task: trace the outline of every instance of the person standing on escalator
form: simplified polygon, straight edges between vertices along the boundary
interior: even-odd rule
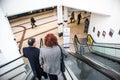
[[[44,41],[45,45],[45,47],[41,48],[40,49],[40,57],[39,55],[40,62],[41,66],[42,64],[43,70],[47,73],[48,73],[50,80],[64,80],[64,78],[62,72],[60,68],[62,67],[60,67],[61,55],[61,49],[63,53],[63,54],[67,55],[68,54],[61,45],[60,47],[57,40],[57,38],[54,34],[50,33],[46,35],[44,39],[45,43]]]
[[[43,70],[40,65],[39,60],[39,53],[40,55],[39,51],[40,53],[39,48],[35,47],[36,46],[36,42],[35,38],[31,38],[28,40],[28,44],[29,46],[28,47],[24,47],[23,50],[23,56],[27,58],[28,58],[29,61],[32,69],[33,73],[35,76],[36,77],[40,80],[41,80],[41,76],[44,76],[45,79],[49,78],[47,76],[47,75]]]
[[[74,11],[71,13],[70,22],[70,23],[74,23],[75,22]]]
[[[84,33],[88,33],[89,21],[88,17],[87,19],[86,17],[84,24]]]
[[[79,26],[81,18],[81,13],[79,13],[78,16],[78,23],[77,23]]]

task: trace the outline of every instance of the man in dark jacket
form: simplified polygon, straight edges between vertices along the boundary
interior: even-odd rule
[[[36,38],[30,38],[28,41],[28,43],[29,47],[27,47],[23,48],[23,56],[27,58],[28,58],[29,61],[33,72],[35,76],[36,77],[40,80],[41,80],[41,76],[45,76],[43,77],[47,78],[47,74],[44,72],[39,63],[39,51],[40,53],[39,48],[34,47],[36,46],[35,39]]]
[[[77,23],[79,26],[81,18],[81,13],[79,13],[78,16],[78,23]]]
[[[32,17],[31,18],[31,24],[33,29],[34,26],[37,27],[36,23],[35,25],[36,20]]]
[[[74,16],[74,10],[71,14],[70,21],[71,19],[71,23],[74,23],[74,19],[75,21]]]
[[[89,22],[88,18],[86,18],[84,24],[85,25],[84,29],[84,33],[88,33]]]

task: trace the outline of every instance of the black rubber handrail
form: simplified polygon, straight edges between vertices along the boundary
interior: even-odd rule
[[[104,43],[96,42],[93,38],[89,33],[87,36],[91,36],[92,39],[94,43],[99,44],[103,44],[114,45],[120,45],[120,44],[114,43]]]
[[[103,46],[97,45],[91,45],[93,46],[106,48],[119,49],[120,49],[120,48],[116,47]],[[76,34],[74,37],[74,42],[75,42],[81,45],[85,45],[81,43],[78,38]],[[114,45],[120,45],[120,44],[116,44],[108,43],[97,43],[94,41],[92,37],[91,37],[93,41],[94,42],[97,44],[107,44],[111,45],[109,44]]]
[[[65,68],[70,76],[72,80],[74,80],[68,69],[65,67]]]
[[[110,57],[106,56],[102,55],[97,53],[99,52],[94,51],[90,52],[93,53],[101,57],[114,61],[118,63],[120,63],[120,59],[115,57],[111,57],[109,56]],[[83,43],[82,45],[78,39],[77,35],[75,35],[74,38],[75,41],[74,41],[76,45],[78,43],[81,47],[83,45]],[[111,47],[105,46],[93,45],[91,46],[100,47],[107,48],[116,49],[120,50],[120,48]],[[87,47],[89,48],[87,44],[86,46],[84,44],[84,47]],[[89,50],[90,50],[91,49],[89,49]]]
[[[80,60],[87,64],[93,68],[100,72],[111,79],[112,80],[120,80],[120,73],[116,72],[116,71],[111,69],[106,66],[107,67],[103,67],[102,65],[97,64],[94,62],[90,60],[85,57],[82,56],[77,53],[74,53],[70,52],[70,54],[79,60]]]
[[[40,38],[40,49],[43,45],[43,40],[44,39]]]
[[[91,53],[96,55],[107,59],[118,63],[120,64],[120,58],[114,57],[115,56],[105,55],[105,54],[94,51],[91,51]]]
[[[116,47],[103,46],[97,45],[91,45],[93,46],[106,48],[119,49],[120,49],[120,48]],[[81,43],[80,42],[78,39],[78,38],[76,34],[74,37],[74,43],[75,41],[77,45],[77,43],[81,45],[84,45]],[[114,44],[116,45],[120,45],[120,44]],[[104,44],[103,42],[102,44]],[[94,40],[93,39],[93,41],[94,41]],[[99,43],[98,42],[98,44],[99,44]],[[101,44],[101,43],[100,42],[100,44]]]
[[[120,48],[116,47],[112,47],[106,46],[94,45],[91,46],[95,47],[93,46],[98,47],[109,48],[115,49],[119,49],[120,51]]]

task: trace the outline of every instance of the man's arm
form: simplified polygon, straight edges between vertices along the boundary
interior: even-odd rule
[[[23,56],[26,57],[27,57],[26,54],[27,50],[26,52],[26,48],[23,48]]]

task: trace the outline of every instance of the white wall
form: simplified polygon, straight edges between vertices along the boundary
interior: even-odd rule
[[[120,35],[118,35],[118,33],[120,29],[120,15],[119,17],[120,11],[120,1],[118,0],[114,0],[113,7],[112,5],[111,12],[111,16],[105,16],[97,14],[92,13],[91,16],[90,22],[89,31],[88,33],[92,35],[92,36],[96,42],[105,43],[115,43],[119,44],[120,42]],[[109,32],[111,28],[112,29],[114,30],[114,33],[112,37],[109,36]],[[106,35],[104,38],[102,35],[103,30],[106,31]],[[97,37],[97,32],[100,31],[100,37]],[[95,34],[93,31],[93,27],[95,27]]]
[[[7,19],[3,13],[1,7],[0,9],[0,52],[1,50],[0,55],[0,66],[17,58],[21,56],[19,52],[19,50],[15,41],[14,42],[14,37],[12,32],[11,29],[10,25]],[[17,66],[22,65],[20,64],[24,64],[23,60],[21,59],[18,60],[13,63],[8,65],[1,68],[0,69],[0,75],[1,75],[10,70],[16,67]],[[7,80],[12,77],[23,71],[25,71],[24,65],[20,67],[2,76],[0,76],[0,80]],[[25,76],[18,76],[22,78]],[[22,80],[21,78],[20,80]]]
[[[73,8],[78,9],[85,10],[91,12],[102,14],[106,15],[110,15],[111,13],[111,8],[112,6],[110,5],[114,4],[115,1],[113,0],[2,0],[2,7],[6,15],[9,16],[22,13],[27,12],[32,10],[36,10],[40,9],[54,6],[59,5],[63,4],[62,5],[64,6]]]
[[[2,8],[5,14],[5,15],[9,16],[18,14],[28,12],[33,10],[37,10],[49,7],[56,6],[54,0],[51,4],[50,0],[3,0],[2,3]]]
[[[91,12],[100,14],[109,15],[111,14],[111,9],[112,5],[114,2],[114,0],[62,0],[62,4],[65,6],[78,9],[83,10],[85,10]]]
[[[17,45],[15,40],[14,42],[14,37],[9,23],[7,19],[4,15],[1,9],[0,7],[0,47],[1,51],[0,56],[0,60],[1,60],[2,57],[2,61],[0,61],[0,64],[0,65],[7,62],[12,60],[20,56],[20,55]]]

